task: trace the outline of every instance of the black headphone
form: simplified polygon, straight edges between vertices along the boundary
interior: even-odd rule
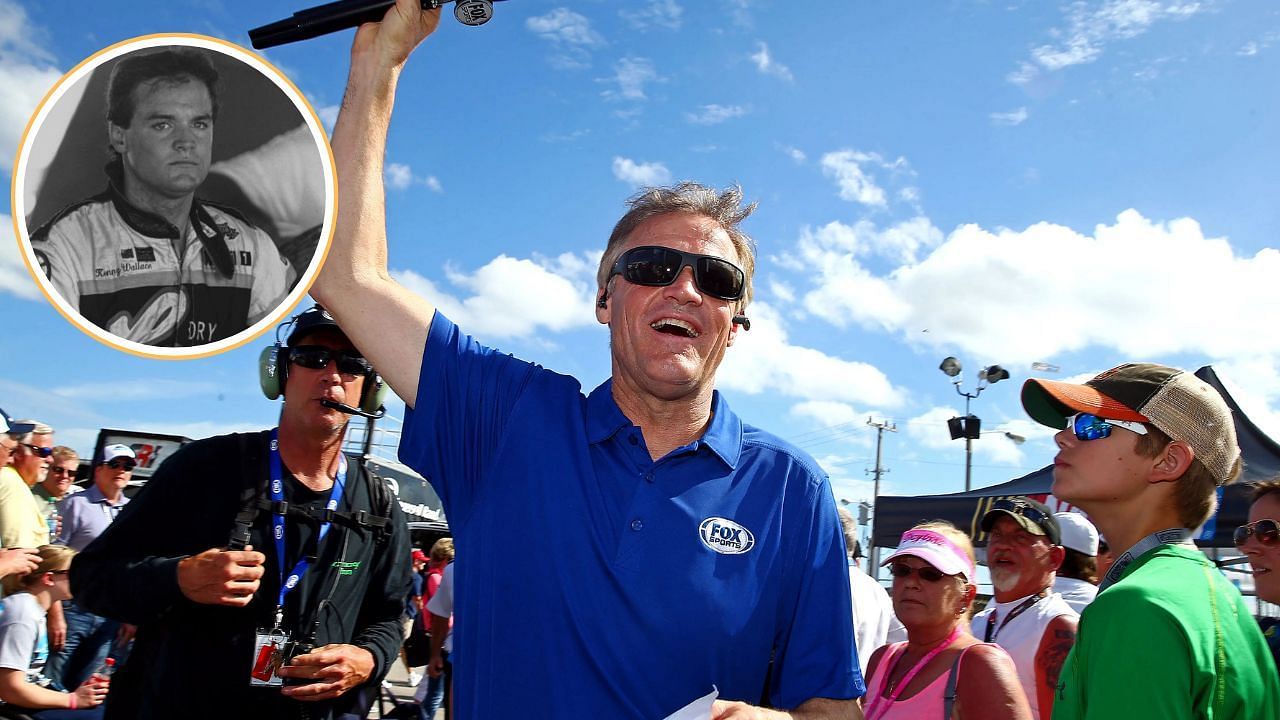
[[[292,340],[301,333],[308,333],[318,328],[327,327],[343,332],[326,309],[317,304],[312,308],[277,326],[275,343],[262,351],[259,358],[260,384],[263,393],[268,400],[275,400],[281,396],[286,385]],[[351,414],[376,415],[381,418],[380,412],[389,389],[377,372],[371,370],[365,377],[358,407],[360,412]],[[282,330],[288,328],[285,339],[281,340]]]

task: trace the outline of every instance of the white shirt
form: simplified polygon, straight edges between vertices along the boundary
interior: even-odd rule
[[[1096,596],[1098,592],[1098,587],[1086,581],[1073,578],[1058,576],[1052,588],[1054,592],[1059,593],[1067,604],[1078,613],[1082,613],[1084,609]]]
[[[440,585],[426,605],[427,612],[442,617],[451,617],[453,610],[452,588],[453,580],[453,563],[450,563],[443,571]],[[447,653],[452,653],[452,626],[442,644],[442,650]]]
[[[1013,658],[1019,679],[1032,711],[1033,718],[1041,718],[1036,689],[1035,657],[1048,624],[1057,617],[1066,616],[1078,618],[1078,613],[1070,607],[1058,592],[1052,592],[1006,622],[1008,615],[1028,598],[1019,598],[1009,602],[991,604],[974,618],[972,625],[972,634],[980,640],[986,640],[988,623],[993,612],[997,614],[995,636],[992,640],[1007,652]]]
[[[891,628],[903,629],[894,612],[891,600],[885,588],[856,565],[851,565],[849,569],[853,627],[856,646],[862,673],[865,679],[869,659],[876,649],[886,644]]]

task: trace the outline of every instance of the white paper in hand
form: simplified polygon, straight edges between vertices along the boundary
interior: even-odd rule
[[[718,698],[718,690],[713,685],[713,690],[707,695],[697,699],[668,716],[663,720],[710,720],[712,704]]]

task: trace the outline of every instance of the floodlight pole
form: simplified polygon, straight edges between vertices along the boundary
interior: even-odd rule
[[[965,469],[965,493],[971,490],[971,475],[973,454],[972,445],[973,439],[968,431],[968,426],[971,421],[970,404],[971,400],[977,398],[985,386],[979,385],[974,393],[970,394],[962,391],[960,387],[960,381],[956,381],[954,385],[956,392],[966,398],[964,424],[965,422],[965,450],[966,454]]]

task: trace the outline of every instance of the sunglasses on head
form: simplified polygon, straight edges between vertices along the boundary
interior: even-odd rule
[[[1067,418],[1067,428],[1071,430],[1080,441],[1088,441],[1106,438],[1110,436],[1114,427],[1119,427],[1141,435],[1147,435],[1148,431],[1142,423],[1102,418],[1090,413],[1078,413]]]
[[[626,251],[615,262],[609,276],[621,275],[632,284],[655,287],[667,286],[673,283],[685,267],[692,267],[695,284],[702,293],[727,301],[736,301],[743,297],[745,289],[745,274],[739,267],[721,258],[685,252],[660,246],[640,246]]]
[[[116,458],[103,464],[112,469],[118,469],[133,470],[136,466],[136,461],[125,459],[120,459]]]
[[[1237,527],[1233,536],[1234,544],[1238,547],[1243,546],[1250,536],[1256,537],[1259,543],[1268,547],[1277,545],[1280,541],[1280,523],[1273,519],[1263,519]]]
[[[322,370],[327,368],[331,360],[336,361],[338,371],[343,374],[354,375],[369,375],[372,371],[372,365],[362,356],[346,351],[335,350],[324,346],[310,346],[304,345],[290,348],[289,353],[290,362],[304,368]]]
[[[41,458],[49,458],[52,454],[52,447],[43,447],[27,443],[21,443],[19,444],[27,448],[33,454]]]
[[[1000,510],[1026,518],[1042,528],[1050,525],[1049,516],[1039,509],[1019,499],[1002,498],[992,504],[991,511]]]
[[[936,583],[948,575],[931,566],[926,565],[914,568],[904,563],[895,562],[890,564],[889,569],[891,575],[896,578],[906,578],[914,573],[919,575],[922,580],[932,583]]]

